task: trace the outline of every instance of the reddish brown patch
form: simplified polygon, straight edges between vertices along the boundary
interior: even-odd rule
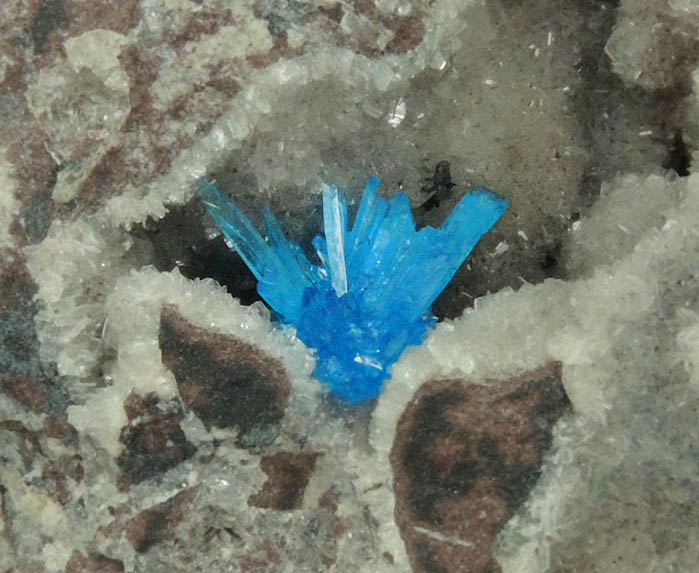
[[[324,568],[329,569],[337,563],[338,551],[338,545],[349,530],[346,520],[338,515],[338,509],[340,496],[336,488],[332,487],[319,498],[317,511],[307,530],[309,534],[314,536],[316,543],[316,550],[320,555]]]
[[[207,130],[225,109],[208,98],[201,98],[200,108],[189,110],[187,106],[200,86],[195,86],[166,112],[154,109],[151,91],[160,63],[153,60],[153,55],[140,50],[138,46],[133,45],[124,49],[118,58],[129,78],[129,95],[131,108],[122,129],[124,135],[118,144],[108,149],[98,157],[90,171],[76,190],[77,201],[61,207],[61,215],[69,214],[76,215],[85,210],[94,211],[108,199],[121,194],[129,184],[139,188],[169,170],[175,157],[194,141],[194,136],[180,137],[174,145],[162,145],[162,136],[167,131],[175,131],[179,122],[191,122],[193,118],[198,122],[197,133]],[[31,150],[35,156],[30,157],[24,148],[14,154],[25,160],[15,162],[17,173],[23,175],[22,187],[30,190],[26,194],[26,210],[32,217],[23,216],[31,242],[42,238],[55,211],[51,195],[56,179],[57,168],[46,152],[48,139],[39,130],[27,144],[24,139],[17,144]],[[71,144],[71,152],[65,158],[80,161],[96,151],[95,143],[85,136]],[[235,82],[222,77],[215,77],[210,86],[221,91],[227,97],[238,89]],[[43,174],[44,181],[25,181],[30,174],[34,179]],[[109,19],[109,12],[103,12],[98,17]],[[27,123],[30,128],[35,121],[29,117]],[[183,112],[178,117],[178,109]],[[18,233],[22,229],[16,225]]]
[[[182,97],[180,102],[174,104],[175,109],[166,114],[153,106],[153,97],[150,90],[157,76],[158,63],[149,59],[149,55],[139,50],[137,46],[130,46],[118,57],[130,79],[130,89],[131,109],[122,129],[129,141],[128,133],[140,131],[148,135],[148,139],[144,142],[139,138],[124,151],[124,159],[129,165],[134,164],[133,173],[129,174],[134,184],[143,185],[157,176],[165,173],[171,166],[173,158],[185,147],[190,144],[190,140],[178,140],[178,145],[166,147],[159,144],[160,137],[165,129],[165,123],[177,118],[177,105],[184,106],[192,94],[190,93]],[[154,168],[147,173],[143,173],[141,168],[144,156],[152,161]],[[136,161],[136,156],[141,158]]]
[[[30,301],[36,292],[37,288],[26,266],[26,261],[17,253],[13,253],[12,255],[0,261],[0,312],[4,312],[17,307]]]
[[[65,8],[65,2],[61,0],[36,0],[29,3],[28,20],[25,27],[31,37],[35,54],[39,54],[34,63],[38,63],[42,60],[41,56],[47,54],[54,55],[60,47],[68,24]],[[43,60],[48,62],[48,57]]]
[[[95,552],[86,557],[76,549],[72,554],[70,559],[66,566],[66,573],[121,573],[126,570],[122,561],[115,559],[111,559],[100,553]]]
[[[34,319],[37,311],[35,300],[36,286],[32,280],[23,258],[17,253],[6,252],[7,258],[0,261],[0,346],[3,350],[0,356],[0,392],[12,397],[18,404],[33,412],[57,415],[63,414],[66,403],[66,396],[63,388],[53,382],[54,371],[51,366],[43,363],[39,355],[39,346]]]
[[[30,378],[22,377],[7,372],[0,375],[0,379],[3,383],[3,391],[26,408],[36,413],[41,413],[48,410],[49,402],[49,395],[46,385],[36,380]]]
[[[303,498],[303,494],[315,467],[317,454],[297,454],[289,452],[280,452],[274,455],[262,457],[260,467],[268,477],[260,492],[248,498],[248,505],[256,507],[269,508],[280,510],[300,509]]]
[[[267,571],[274,570],[274,566],[282,562],[279,553],[272,543],[269,539],[265,539],[259,548],[255,548],[254,553],[242,554],[236,555],[240,568],[244,571],[259,570]]]
[[[158,409],[157,407],[159,399],[155,392],[150,392],[144,396],[134,391],[132,391],[126,399],[123,404],[125,412],[129,421],[131,421],[137,417],[148,414],[152,415],[157,413]]]
[[[360,38],[346,32],[340,25],[346,10],[340,2],[330,6],[323,6],[305,15],[301,21],[303,25],[308,27],[312,26],[327,36],[328,43],[347,48],[371,58],[377,58],[381,53],[373,35],[367,34]],[[378,10],[372,1],[358,0],[351,3],[351,8],[358,14],[365,17],[372,22],[387,27],[388,17]],[[294,56],[304,52],[305,47],[298,48],[290,55]]]
[[[82,482],[85,472],[82,463],[83,457],[77,454],[70,456],[66,455],[59,458],[59,463],[67,476],[77,483]]]
[[[353,0],[351,3],[356,13],[363,15],[373,21],[382,21],[383,14],[376,6],[374,0]]]
[[[66,564],[66,573],[83,573],[86,560],[86,557],[79,550],[74,550],[71,555],[70,559]]]
[[[192,456],[196,449],[186,438],[179,424],[178,415],[172,412],[159,411],[156,407],[152,414],[144,421],[134,425],[125,426],[121,431],[120,440],[125,446],[124,450],[119,456],[116,461],[122,472],[119,479],[119,486],[121,490],[126,490],[131,485],[160,475]]]
[[[10,37],[15,38],[12,33],[18,34],[28,29],[35,10],[40,0],[27,0],[23,2],[16,2],[11,10],[5,10],[6,19],[0,20],[0,36],[5,37]]]
[[[125,532],[125,528],[132,511],[125,503],[117,506],[107,506],[108,514],[114,519],[98,527],[95,537],[93,539],[94,541],[112,539],[123,539]]]
[[[404,53],[416,47],[422,42],[424,35],[424,24],[417,16],[405,16],[403,17],[396,17],[388,22],[388,27],[393,31],[394,36],[385,48],[388,53]]]
[[[333,536],[339,539],[343,535],[348,531],[348,527],[337,515],[337,511],[339,507],[339,495],[335,488],[331,488],[320,497],[318,506],[327,514],[325,518],[330,517],[329,522],[329,529]]]
[[[59,439],[67,445],[73,446],[77,446],[78,442],[78,432],[66,419],[57,417],[57,416],[48,415],[44,420],[43,427],[43,432],[45,436],[50,438]]]
[[[337,2],[331,6],[319,6],[318,10],[319,14],[323,15],[330,20],[338,24],[340,23],[344,15],[344,11],[340,2]]]
[[[226,96],[226,98],[231,99],[240,91],[240,85],[233,77],[230,69],[227,64],[221,62],[214,66],[210,70],[210,78],[206,85]]]
[[[466,385],[463,380],[435,380],[422,385],[400,419],[390,457],[394,473],[394,487],[396,495],[396,518],[414,571],[500,571],[492,552],[497,534],[526,499],[539,476],[544,453],[551,446],[553,425],[570,405],[561,384],[561,365],[553,363],[525,375],[491,386]],[[440,535],[456,541],[444,541]]]
[[[40,460],[44,455],[37,433],[29,429],[21,422],[17,420],[2,420],[0,423],[0,432],[5,431],[14,437],[14,442],[18,452],[22,459],[25,471],[31,470],[34,463]],[[3,440],[9,444],[9,438],[3,435]]]
[[[209,36],[215,34],[222,26],[226,26],[233,23],[231,9],[226,9],[219,12],[215,12],[204,10],[193,12],[191,17],[184,26],[172,39],[172,44],[178,47],[190,42],[197,42],[204,36]]]
[[[34,68],[39,69],[52,65],[62,50],[63,45],[67,38],[78,36],[87,31],[98,29],[106,29],[125,34],[139,22],[141,16],[139,0],[122,0],[118,2],[97,1],[93,2],[84,2],[73,0],[43,0],[33,2],[28,29],[34,45],[34,53],[38,55],[33,60]]]
[[[62,505],[66,505],[70,501],[69,478],[75,482],[80,483],[84,476],[84,469],[82,463],[82,457],[78,455],[64,455],[55,460],[49,460],[43,465],[42,472],[42,485],[45,491],[55,499]]]
[[[15,449],[22,459],[22,467],[18,469],[26,473],[41,467],[41,480],[34,483],[63,506],[70,501],[70,486],[74,485],[68,481],[80,483],[84,477],[84,469],[82,465],[82,457],[76,454],[63,454],[54,459],[46,459],[46,455],[42,446],[42,442],[47,436],[41,432],[30,430],[22,422],[15,420],[2,420],[0,424],[0,438],[7,447]]]
[[[3,79],[0,83],[0,93],[16,92],[24,87],[25,83],[23,75],[25,63],[25,58],[15,45],[3,38],[0,42],[0,54],[4,54],[13,61],[5,70]]]
[[[20,203],[20,217],[12,226],[12,233],[21,239],[22,244],[39,242],[45,237],[54,213],[54,203],[51,197],[57,177],[58,167],[48,152],[49,145],[48,138],[37,126],[33,118],[27,115],[25,129],[20,137],[9,146],[7,156],[14,167],[15,175],[19,182],[20,193],[16,196]]]
[[[255,68],[264,68],[284,57],[289,58],[298,54],[298,51],[291,50],[288,44],[286,33],[285,33],[274,38],[273,45],[269,51],[263,54],[255,54],[247,56],[247,60],[250,65]]]
[[[70,36],[76,35],[88,30],[99,29],[99,28],[111,30],[125,35],[140,22],[141,17],[140,0],[120,0],[119,2],[101,1],[88,2],[72,0],[63,0],[67,20],[70,24],[69,32]]]
[[[127,132],[139,127],[139,125],[150,125],[156,113],[153,109],[150,89],[157,76],[157,64],[152,61],[135,45],[131,45],[122,51],[118,58],[126,73],[129,78],[129,93],[131,108],[122,130]]]
[[[106,198],[120,194],[124,189],[125,185],[129,178],[128,152],[122,147],[112,147],[103,154],[90,173],[82,182],[77,189],[77,198],[85,207],[89,206],[96,207]]]
[[[235,337],[210,332],[192,325],[178,315],[174,307],[167,306],[162,309],[159,340],[164,365],[175,375],[179,392],[187,406],[193,410],[206,426],[231,427],[239,428],[241,439],[257,428],[279,423],[284,413],[290,390],[290,384],[286,370],[280,361],[267,355],[257,348]]]
[[[137,552],[144,553],[155,545],[172,537],[190,510],[199,487],[194,487],[183,491],[167,500],[139,513],[126,524],[126,537]]]
[[[391,53],[403,53],[414,48],[423,41],[425,29],[422,19],[418,15],[402,16],[390,16],[377,9],[373,0],[355,0],[351,3],[357,14],[363,15],[369,20],[380,24],[394,33],[393,37],[386,47],[384,52]],[[359,46],[360,51],[366,55],[375,57],[380,54],[377,45],[366,42],[362,42]]]

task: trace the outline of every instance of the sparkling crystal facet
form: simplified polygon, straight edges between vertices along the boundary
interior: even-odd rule
[[[509,201],[482,187],[466,193],[440,228],[426,227],[416,231],[407,195],[400,193],[388,200],[378,196],[379,179],[372,175],[367,184],[351,230],[347,227],[347,203],[334,186],[323,185],[324,235],[315,236],[313,243],[321,262],[320,266],[310,263],[299,245],[286,239],[276,218],[267,208],[264,213],[266,241],[237,207],[225,198],[215,186],[202,179],[198,190],[212,217],[258,279],[258,292],[283,320],[295,326],[301,340],[316,351],[316,376],[330,387],[331,392],[351,402],[359,402],[378,394],[394,363],[407,346],[421,344],[427,330],[436,320],[430,309],[431,304],[446,286],[481,236],[493,226],[507,207]]]

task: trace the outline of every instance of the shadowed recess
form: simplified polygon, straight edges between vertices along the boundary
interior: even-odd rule
[[[184,277],[191,279],[212,278],[227,289],[230,294],[237,298],[246,306],[262,299],[257,292],[255,278],[241,258],[227,247],[224,238],[220,235],[212,239],[207,237],[202,222],[203,208],[199,199],[195,199],[183,205],[169,207],[168,213],[158,221],[149,220],[145,225],[135,227],[131,234],[134,241],[130,254],[135,265],[151,264],[160,271],[168,272],[177,267]]]

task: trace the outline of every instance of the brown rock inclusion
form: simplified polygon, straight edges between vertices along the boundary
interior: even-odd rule
[[[493,386],[466,385],[463,380],[433,380],[422,385],[400,419],[390,458],[394,473],[394,486],[396,497],[396,517],[414,572],[493,572],[501,570],[493,556],[495,537],[526,499],[540,475],[543,456],[552,443],[552,427],[570,405],[561,383],[561,364],[552,364]]]
[[[119,478],[119,489],[126,490],[132,485],[163,474],[192,456],[196,451],[195,446],[188,441],[179,423],[183,415],[181,411],[164,411],[154,407],[154,412],[149,412],[141,417],[138,422],[132,423],[122,428],[120,438],[125,447],[117,459],[117,463],[122,472]],[[128,415],[129,407],[124,404]],[[127,398],[127,404],[133,400]]]
[[[195,487],[184,490],[167,500],[139,513],[128,522],[126,529],[126,537],[137,552],[142,553],[147,551],[153,546],[167,539],[171,538],[190,510],[197,492],[199,488]]]
[[[235,337],[210,332],[192,325],[178,315],[173,307],[167,306],[162,310],[159,340],[164,365],[175,375],[179,392],[187,406],[199,417],[206,427],[238,427],[241,438],[261,428],[279,423],[284,413],[290,389],[290,385],[285,368],[279,361],[262,353],[259,349]]]
[[[258,507],[282,510],[300,509],[303,498],[303,494],[315,467],[317,454],[297,454],[289,452],[279,452],[273,455],[263,457],[260,464],[261,469],[269,476],[260,492],[250,497],[247,505]]]

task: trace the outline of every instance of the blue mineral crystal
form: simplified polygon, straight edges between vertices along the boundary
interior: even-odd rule
[[[431,304],[446,286],[482,235],[492,227],[507,207],[509,201],[481,187],[466,193],[440,228],[426,227],[416,231],[408,197],[402,192],[388,200],[378,196],[379,179],[372,175],[367,184],[353,224],[349,229],[346,201],[335,186],[322,185],[324,232],[311,241],[322,264],[311,264],[300,246],[285,237],[279,223],[269,209],[264,210],[265,237],[261,236],[244,214],[213,185],[204,179],[200,181],[199,192],[210,214],[257,278],[259,294],[284,321],[296,327],[299,338],[316,352],[315,376],[328,385],[332,393],[354,403],[376,396],[380,391],[384,380],[390,377],[391,367],[408,345],[419,345],[436,319],[430,310]]]

